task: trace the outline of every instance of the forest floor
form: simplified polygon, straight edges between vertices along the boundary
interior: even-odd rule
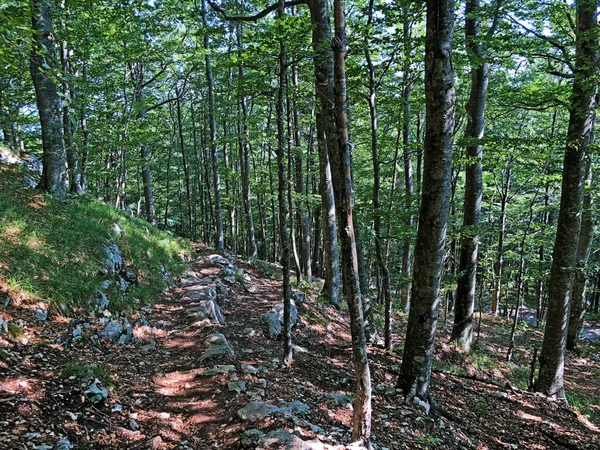
[[[293,334],[295,349],[293,363],[289,369],[281,364],[282,342],[270,340],[259,317],[280,301],[281,282],[240,261],[235,264],[252,277],[250,290],[237,281],[220,285],[218,301],[226,320],[220,325],[194,315],[194,290],[216,282],[222,268],[207,257],[215,251],[198,245],[185,282],[179,282],[153,305],[141,311],[149,326],[135,327],[136,343],[122,345],[97,337],[102,329],[99,319],[92,319],[80,339],[67,349],[59,342],[66,336],[69,320],[59,316],[36,322],[32,305],[0,305],[4,319],[22,319],[24,335],[0,338],[0,449],[9,449],[109,449],[176,449],[283,448],[298,449],[341,448],[350,441],[351,409],[353,386],[350,338],[347,314],[310,299],[298,305],[300,321]],[[583,346],[578,355],[568,354],[566,380],[571,402],[576,408],[522,391],[527,385],[532,348],[541,343],[541,331],[520,325],[512,363],[504,363],[510,327],[504,319],[483,315],[476,352],[466,355],[447,343],[450,324],[441,319],[431,391],[439,406],[456,417],[455,421],[427,416],[421,407],[405,403],[394,388],[402,354],[401,341],[392,353],[375,346],[369,348],[373,386],[373,441],[379,449],[600,449],[600,427],[581,412],[597,420],[600,415],[600,357],[597,346]],[[236,355],[202,359],[216,333],[222,333]],[[108,388],[109,398],[93,405],[84,392],[93,378],[99,378]],[[396,336],[403,336],[405,316],[396,319]],[[260,416],[252,422],[248,405]],[[213,368],[223,372],[208,376]]]

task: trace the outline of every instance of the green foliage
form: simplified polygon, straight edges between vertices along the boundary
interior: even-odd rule
[[[61,374],[64,378],[74,376],[80,378],[87,378],[100,380],[104,386],[109,386],[113,385],[110,371],[107,365],[102,363],[93,363],[69,362],[61,369]]]
[[[140,220],[130,218],[125,214],[88,197],[72,198],[66,203],[57,202],[50,197],[25,188],[20,180],[23,174],[3,168],[0,175],[0,233],[5,237],[0,244],[0,273],[7,281],[11,290],[24,292],[34,299],[50,301],[50,306],[64,312],[77,308],[87,308],[104,278],[100,272],[106,257],[104,247],[114,240],[119,246],[126,266],[136,271],[138,278],[138,283],[130,287],[124,296],[116,287],[110,292],[111,304],[110,308],[116,311],[134,306],[133,299],[150,300],[165,287],[161,273],[161,265],[176,274],[184,269],[183,258],[189,251],[185,243],[180,241]],[[115,236],[111,230],[114,223],[119,223],[123,230],[122,236]]]

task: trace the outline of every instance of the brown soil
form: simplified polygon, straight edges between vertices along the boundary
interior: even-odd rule
[[[26,340],[0,338],[0,449],[25,449],[44,444],[53,445],[60,436],[66,436],[77,449],[237,449],[244,430],[285,428],[307,439],[317,438],[328,444],[348,444],[352,411],[334,405],[327,393],[353,393],[350,338],[346,313],[309,300],[299,307],[301,322],[294,331],[294,344],[300,346],[289,369],[277,362],[283,350],[280,342],[267,339],[259,318],[280,299],[281,283],[238,261],[238,265],[251,275],[259,290],[249,294],[240,284],[231,285],[231,296],[218,299],[227,321],[222,325],[199,324],[185,314],[187,288],[178,286],[166,293],[145,316],[154,328],[144,338],[156,341],[156,349],[142,351],[147,342],[124,345],[88,338],[102,330],[96,318],[84,333],[87,337],[65,351],[57,341],[66,335],[68,319],[52,315],[45,323],[33,319],[33,307],[26,302],[12,304],[0,312],[7,321],[24,320]],[[373,385],[387,385],[387,392],[373,391],[373,437],[379,448],[400,449],[600,449],[599,427],[566,405],[523,392],[447,374],[454,366],[475,376],[504,383],[512,366],[500,364],[488,371],[445,343],[447,330],[441,326],[436,366],[450,369],[433,375],[432,392],[440,408],[457,417],[455,421],[427,416],[421,408],[404,402],[401,396],[389,392],[394,385],[401,360],[400,348],[390,354],[377,347],[369,348]],[[263,401],[276,404],[282,401],[300,400],[312,408],[305,420],[323,429],[318,434],[288,418],[274,417],[255,423],[242,422],[236,412],[250,401],[249,396],[228,391],[229,375],[201,376],[202,372],[216,364],[235,364],[238,379],[258,385],[258,375],[245,375],[241,370],[242,363],[270,369],[260,376],[268,383]],[[83,393],[85,386],[81,377],[63,374],[67,363],[103,363],[111,377],[110,396],[105,404],[93,406]],[[600,368],[599,358],[570,356],[567,368],[567,387],[581,392],[598,393]],[[223,333],[235,351],[235,358],[200,363],[197,357],[205,351],[204,338],[215,332]],[[504,358],[507,339],[499,332],[499,319],[484,318],[480,339],[498,362]],[[197,256],[190,269],[204,277],[216,276],[220,269],[205,257],[214,251],[197,245]],[[515,359],[526,365],[533,345],[539,343],[540,331],[520,334]],[[403,336],[404,318],[397,318],[397,336]],[[140,430],[132,431],[128,421],[132,416]],[[249,327],[257,331],[251,338],[243,331]],[[122,411],[111,412],[112,404],[122,405]],[[26,433],[41,433],[28,441]]]

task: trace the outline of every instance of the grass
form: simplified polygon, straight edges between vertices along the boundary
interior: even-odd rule
[[[595,393],[591,395],[586,395],[580,392],[567,392],[566,395],[570,405],[595,423],[600,423],[600,394]]]
[[[109,386],[113,385],[112,380],[110,375],[110,371],[106,365],[102,363],[87,364],[76,362],[70,362],[61,371],[63,376],[66,377],[74,376],[80,378],[88,378],[100,380],[104,386]]]
[[[171,272],[178,273],[185,269],[182,256],[189,253],[188,245],[138,219],[132,218],[119,210],[86,196],[71,198],[66,202],[60,202],[33,189],[25,188],[22,182],[23,174],[16,168],[0,166],[0,234],[3,238],[0,242],[0,279],[11,294],[17,294],[34,301],[46,301],[55,310],[67,313],[79,308],[88,308],[90,300],[96,296],[96,291],[106,277],[99,273],[106,257],[104,247],[113,241],[117,243],[126,266],[136,271],[139,283],[131,286],[124,295],[119,292],[117,280],[106,293],[111,301],[109,308],[114,312],[130,309],[135,306],[134,298],[146,303],[165,288],[161,272],[161,265]],[[124,233],[119,237],[111,230],[114,223],[119,223]]]

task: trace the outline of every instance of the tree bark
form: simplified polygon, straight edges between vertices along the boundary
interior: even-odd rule
[[[55,41],[49,2],[45,0],[32,0],[32,19],[33,43],[30,58],[30,71],[36,94],[36,99],[42,132],[43,156],[43,171],[38,187],[44,191],[56,196],[61,200],[65,198],[67,189],[67,179],[66,156],[61,115],[61,104],[56,85],[51,77],[52,71],[56,70]]]
[[[215,240],[216,249],[220,251],[224,250],[224,238],[222,214],[219,163],[219,153],[217,147],[217,143],[215,107],[214,85],[210,52],[207,15],[206,14],[206,0],[202,0],[202,9],[201,13],[204,32],[203,44],[205,53],[205,71],[208,95],[209,123],[209,143],[212,159],[214,204],[216,233]]]
[[[366,350],[366,344],[358,268],[358,258],[354,231],[353,212],[353,196],[351,162],[351,148],[348,135],[348,125],[346,99],[346,83],[345,58],[347,54],[345,20],[345,0],[334,0],[334,11],[335,36],[332,42],[334,53],[335,97],[337,133],[338,143],[337,152],[330,152],[334,177],[335,198],[338,221],[342,231],[340,235],[341,240],[342,256],[344,263],[342,272],[344,288],[349,307],[355,372],[356,378],[352,437],[354,441],[361,441],[368,449],[370,445],[371,423],[371,382],[369,365]]]
[[[566,347],[567,350],[573,350],[576,348],[579,335],[581,331],[586,310],[586,285],[588,277],[587,268],[591,247],[595,222],[592,212],[593,195],[588,189],[586,189],[583,202],[581,229],[579,239],[576,258],[576,268],[571,296],[571,305]],[[592,178],[591,158],[589,154],[586,159],[587,170],[586,183],[587,187],[591,189]]]
[[[416,243],[411,306],[400,376],[397,384],[409,401],[418,398],[422,401],[429,402],[429,386],[440,299],[440,289],[450,196],[455,103],[454,75],[452,65],[452,45],[454,18],[454,2],[450,0],[427,0],[426,41],[425,48],[426,133],[425,137],[422,197],[419,216],[419,223]]]
[[[470,349],[473,336],[473,317],[476,287],[476,276],[478,257],[479,223],[483,190],[482,175],[482,158],[484,130],[484,116],[487,98],[489,65],[485,60],[484,49],[481,40],[481,14],[479,0],[466,0],[465,34],[471,66],[471,89],[467,107],[468,118],[465,133],[467,159],[463,213],[463,226],[461,240],[459,267],[460,278],[458,279],[454,322],[452,337],[466,350]]]
[[[570,305],[570,297],[581,226],[582,206],[584,194],[585,164],[585,156],[592,136],[597,103],[596,96],[597,92],[598,60],[597,16],[598,0],[578,0],[576,5],[577,15],[576,49],[573,85],[566,145],[563,167],[563,176],[560,207],[548,291],[548,311],[543,343],[540,355],[540,373],[535,387],[536,391],[560,398],[565,398],[564,381],[564,360]]]

